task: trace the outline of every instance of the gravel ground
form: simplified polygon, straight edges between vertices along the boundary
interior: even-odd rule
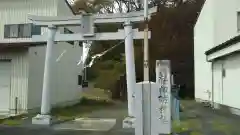
[[[185,128],[189,133],[191,135],[238,135],[240,134],[240,130],[239,126],[240,122],[240,117],[230,114],[224,113],[218,110],[210,109],[212,108],[203,107],[203,105],[194,101],[182,101],[182,103],[184,107],[184,111],[181,115],[181,121],[182,125],[181,126]]]

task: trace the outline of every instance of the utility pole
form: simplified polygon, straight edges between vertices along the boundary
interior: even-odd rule
[[[145,24],[144,33],[144,78],[142,88],[142,97],[143,101],[142,103],[143,115],[142,119],[143,121],[143,125],[142,127],[143,131],[143,135],[152,135],[151,132],[151,91],[152,87],[154,87],[151,83],[149,77],[149,49],[148,32],[148,0],[144,0],[144,26]]]
[[[144,32],[144,81],[149,81],[149,48],[148,33],[148,28],[149,30],[148,25],[148,0],[144,0],[144,23],[145,27]]]

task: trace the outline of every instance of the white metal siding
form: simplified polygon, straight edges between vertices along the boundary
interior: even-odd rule
[[[58,4],[57,13],[58,16],[74,16],[71,10],[66,3],[65,0],[58,0]],[[65,27],[67,28],[73,32],[78,33],[80,32],[81,28],[80,26],[67,26],[69,27]],[[61,32],[63,32],[63,29],[61,29]]]
[[[223,104],[231,107],[240,109],[240,99],[239,97],[240,93],[239,89],[240,89],[239,81],[240,71],[240,55],[238,52],[238,54],[227,57],[224,62],[223,69],[224,67],[226,71],[226,75],[223,79]]]
[[[237,29],[237,12],[240,11],[240,1],[238,0],[214,0],[214,13],[215,27],[215,46],[220,44],[228,40],[233,37],[238,35],[239,33]]]
[[[29,87],[28,94],[28,109],[33,109],[40,106],[41,104],[42,89],[43,81],[44,68],[45,52],[45,47],[43,44],[42,46],[38,46],[32,47],[29,48],[29,78],[28,89]]]
[[[65,0],[58,0],[58,4],[57,13],[58,16],[73,16],[73,14],[71,10],[66,3]]]
[[[194,29],[194,53],[195,81],[195,98],[201,99],[204,100],[209,100],[208,95],[206,92],[207,90],[212,91],[211,76],[211,63],[206,62],[206,58],[205,51],[206,51],[214,46],[214,29],[213,8],[214,0],[206,0],[206,1],[199,17]]]
[[[13,113],[15,109],[15,99],[17,96],[18,100],[18,109],[20,112],[24,112],[27,108],[27,102],[28,78],[28,62],[27,51],[14,51],[16,52],[2,53],[0,55],[0,59],[6,59],[11,60],[11,82],[10,101],[10,109]]]
[[[79,62],[79,58],[82,54],[81,49],[77,43],[75,46],[73,46],[67,43],[61,42],[54,46],[54,62],[53,68],[55,69],[53,74],[54,86],[54,91],[52,91],[53,97],[52,103],[55,104],[64,102],[68,102],[75,101],[79,99],[80,99],[80,95],[81,91],[78,87],[78,76],[80,68],[80,66],[77,66],[78,60]],[[58,58],[65,50],[67,52],[61,58],[59,62],[55,62]]]
[[[1,17],[0,24],[0,40],[3,39],[4,35],[4,25],[7,24],[11,24],[28,23],[29,21],[27,15],[29,14],[45,16],[56,16],[57,14],[57,0],[1,0],[0,3],[0,19]],[[15,40],[17,39],[13,39],[11,40]]]
[[[51,82],[51,97],[52,101],[51,101],[53,105],[60,103],[75,101],[79,99],[81,91],[78,87],[78,83],[77,79],[80,68],[76,65],[81,55],[80,47],[78,46],[74,46],[67,44],[69,43],[60,42],[62,43],[55,44],[54,47],[52,66],[53,70],[52,69]],[[29,84],[29,109],[36,108],[40,107],[41,103],[41,98],[43,78],[44,66],[45,54],[46,46],[39,46],[35,47],[31,47],[29,51],[30,61]],[[59,62],[56,61],[60,55],[64,52],[64,50],[66,51],[61,58]]]

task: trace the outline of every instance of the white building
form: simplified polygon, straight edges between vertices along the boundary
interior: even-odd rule
[[[28,14],[44,16],[52,16],[71,15],[73,14],[64,0],[1,0],[0,3],[0,74],[0,114],[15,114],[17,109],[17,113],[23,113],[40,108],[42,92],[45,55],[46,42],[32,42],[30,37],[34,34],[39,34],[44,32],[47,30],[32,25],[28,19]],[[79,73],[81,73],[80,68],[77,64],[82,54],[82,47],[80,47],[78,42],[71,43],[59,42],[54,45],[52,66],[51,85],[51,101],[52,105],[64,105],[68,103],[73,103],[79,101],[81,89],[78,86]],[[63,32],[64,28],[62,28],[60,32]]]
[[[194,42],[195,76],[195,98],[198,100],[209,100],[215,103],[215,107],[222,107],[218,105],[226,106],[232,108],[229,110],[236,114],[240,107],[240,100],[239,96],[240,92],[239,77],[240,79],[240,52],[239,54],[240,46],[240,0],[206,0],[194,29]]]

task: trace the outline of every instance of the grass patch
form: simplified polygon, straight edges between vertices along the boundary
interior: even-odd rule
[[[225,133],[227,135],[231,135],[231,134],[234,130],[233,125],[229,124],[230,123],[225,123],[219,120],[215,120],[211,122],[213,123],[212,124],[213,130],[219,131]]]
[[[185,132],[189,130],[189,129],[186,123],[180,122],[178,122],[174,121],[172,127],[173,125],[172,129],[173,127],[173,132],[178,133]]]
[[[179,121],[181,122],[174,121],[172,127],[173,125],[173,131],[176,133],[180,133],[189,131],[200,130],[202,127],[201,122],[199,120],[195,119],[187,119],[189,120]]]
[[[111,99],[110,99],[108,94],[106,90],[98,88],[93,88],[91,89],[90,89],[82,93],[81,92],[82,97],[84,97],[88,99],[98,100],[102,100],[111,101]]]
[[[9,118],[1,120],[0,123],[0,124],[4,125],[13,126],[21,125],[23,121],[27,115],[25,114],[22,115],[9,117]]]
[[[3,125],[14,126],[21,125],[22,121],[23,120],[15,119],[7,119],[5,120],[4,120],[0,123]]]
[[[197,131],[194,131],[189,134],[191,135],[204,135],[202,133]]]

